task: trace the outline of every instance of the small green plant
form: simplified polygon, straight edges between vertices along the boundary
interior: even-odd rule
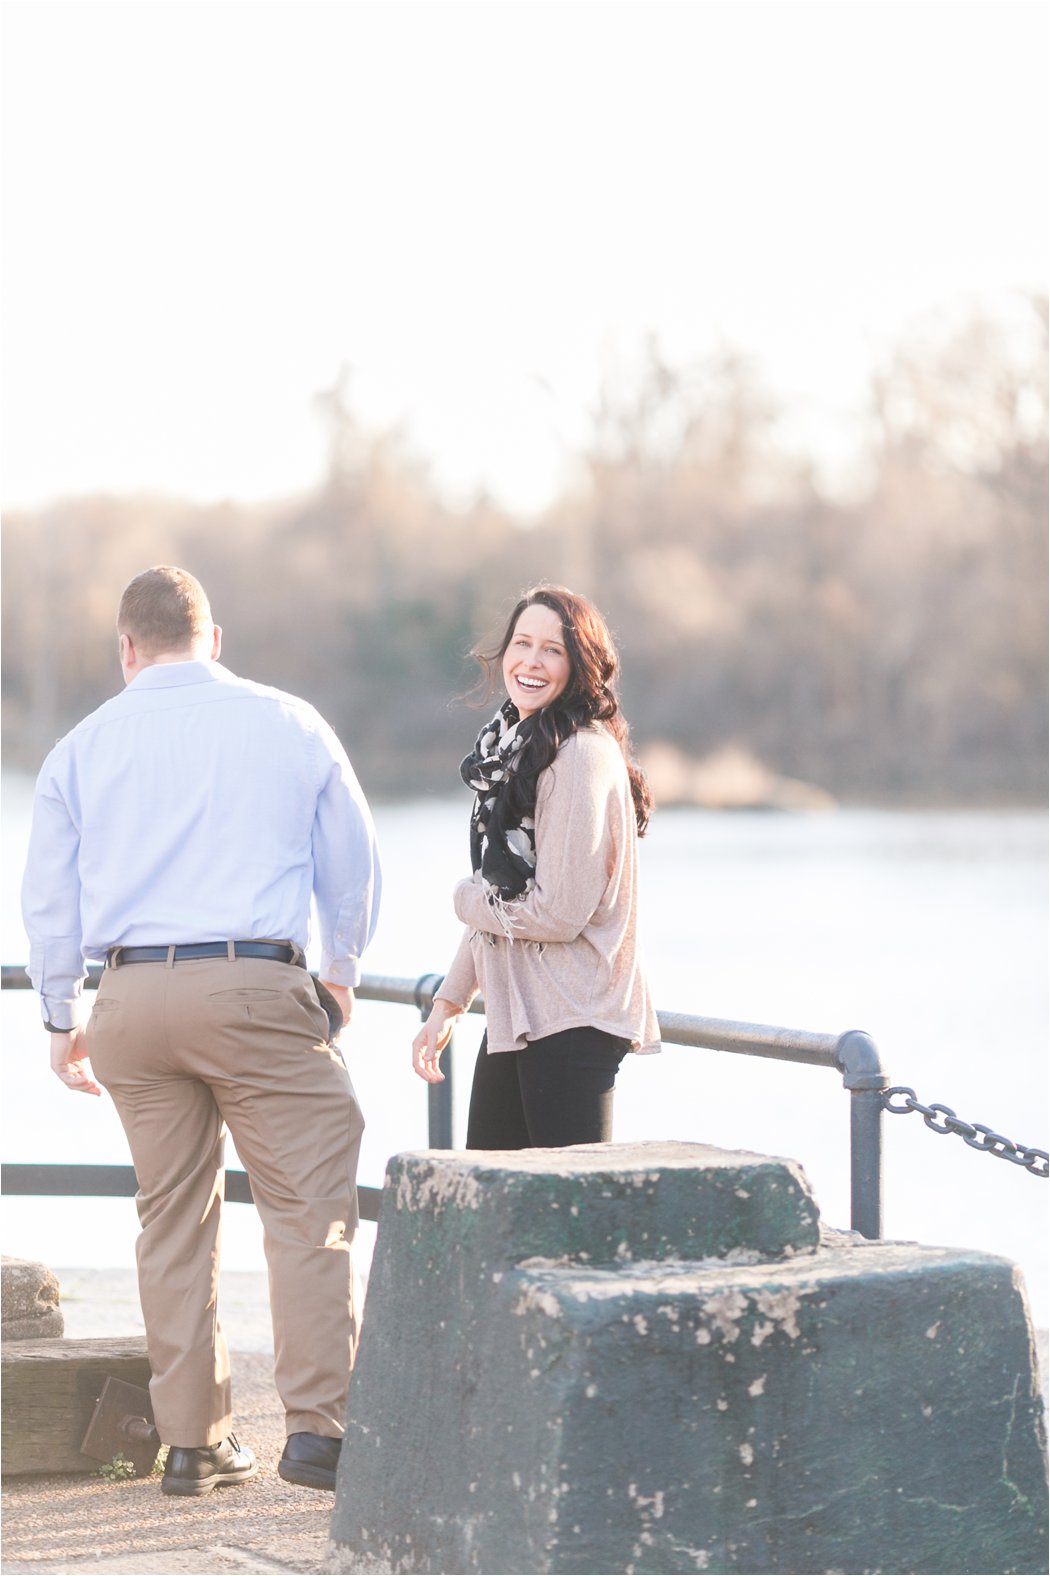
[[[133,1462],[118,1452],[110,1462],[98,1468],[97,1475],[109,1481],[121,1481],[137,1477],[139,1474]],[[162,1444],[155,1462],[150,1470],[150,1475],[158,1475],[163,1473],[168,1454],[168,1446]]]
[[[111,1462],[103,1465],[98,1470],[97,1475],[110,1481],[122,1481],[136,1476],[136,1470],[134,1464],[119,1452],[113,1457]]]

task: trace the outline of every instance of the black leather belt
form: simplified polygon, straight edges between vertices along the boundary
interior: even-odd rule
[[[137,946],[113,948],[107,955],[107,966],[114,968],[133,963],[168,962],[171,954],[174,961],[229,957],[229,944],[225,942],[176,944],[173,950],[167,946]],[[305,968],[305,960],[300,950],[290,944],[252,941],[233,942],[233,955],[237,958],[258,958],[294,964]]]

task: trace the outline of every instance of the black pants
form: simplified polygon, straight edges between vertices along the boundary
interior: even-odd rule
[[[603,1142],[611,1140],[613,1097],[616,1074],[631,1041],[588,1027],[578,1027],[529,1042],[522,1051],[488,1054],[487,1034],[483,1037],[475,1069],[468,1119],[466,1147],[482,1149],[517,1149]]]

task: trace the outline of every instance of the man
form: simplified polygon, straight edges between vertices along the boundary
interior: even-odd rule
[[[168,1494],[197,1495],[255,1474],[255,1458],[233,1435],[227,1347],[216,1316],[226,1127],[246,1167],[264,1227],[275,1344],[275,1380],[285,1409],[288,1440],[277,1470],[287,1481],[333,1490],[356,1338],[351,1245],[357,1220],[356,1173],[363,1122],[346,1067],[330,1039],[350,1018],[361,955],[375,928],[380,882],[372,818],[349,761],[333,731],[305,701],[237,678],[219,663],[221,636],[200,583],[182,569],[161,566],[137,575],[123,593],[116,626],[125,688],[58,742],[39,775],[23,895],[32,982],[40,994],[54,1073],[74,1092],[111,1094],[128,1137],[139,1186],[138,1278],[152,1371],[151,1391],[157,1432],[170,1449],[161,1487]],[[107,961],[90,1021],[77,1022],[85,959]],[[316,898],[322,949],[320,988],[304,967],[311,894]]]

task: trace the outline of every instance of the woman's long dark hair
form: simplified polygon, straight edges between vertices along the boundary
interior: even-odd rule
[[[644,774],[630,755],[629,730],[614,687],[620,664],[613,640],[602,616],[593,605],[564,587],[540,584],[524,594],[513,609],[500,645],[494,653],[476,649],[473,653],[484,669],[491,692],[502,679],[502,661],[522,612],[530,606],[541,605],[553,611],[560,620],[570,666],[570,677],[563,692],[535,715],[534,728],[509,783],[511,808],[524,816],[534,812],[538,777],[553,761],[561,744],[582,726],[595,721],[602,722],[621,747],[629,777],[639,837],[645,834],[653,804],[651,791]]]

